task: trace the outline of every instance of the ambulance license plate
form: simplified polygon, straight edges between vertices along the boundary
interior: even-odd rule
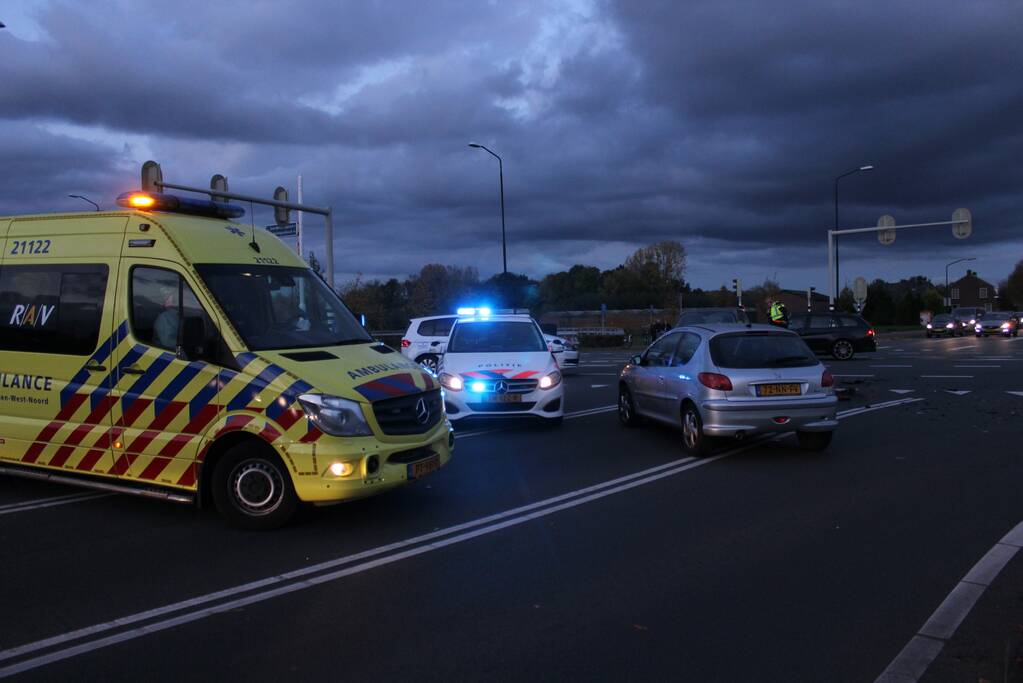
[[[438,454],[426,459],[413,463],[407,464],[407,480],[417,479],[433,472],[440,468],[440,460]]]
[[[756,385],[756,396],[781,396],[800,395],[800,384],[794,383],[789,384],[766,384]]]
[[[484,397],[485,402],[496,403],[516,403],[522,401],[522,394],[489,394]]]

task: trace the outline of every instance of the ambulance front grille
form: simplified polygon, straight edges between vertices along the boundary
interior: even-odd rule
[[[378,401],[372,404],[377,423],[384,434],[391,435],[402,435],[421,434],[430,430],[441,421],[443,413],[443,404],[440,389]],[[418,403],[422,399],[427,414],[423,420],[423,411]]]

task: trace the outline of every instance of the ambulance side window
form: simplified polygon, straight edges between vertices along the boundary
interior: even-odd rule
[[[96,349],[102,317],[109,268],[102,264],[69,264],[65,265],[8,265],[0,269],[0,350],[89,356]]]
[[[131,321],[132,333],[139,342],[172,351],[177,351],[180,320],[191,317],[199,317],[203,319],[208,338],[204,346],[213,354],[219,342],[219,337],[215,325],[203,308],[192,290],[180,275],[172,271],[159,268],[135,266],[131,274]]]

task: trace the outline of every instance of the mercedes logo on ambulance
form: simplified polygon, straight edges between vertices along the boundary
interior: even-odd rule
[[[424,398],[419,398],[415,406],[416,414],[416,418],[419,424],[426,424],[430,418],[430,411]]]

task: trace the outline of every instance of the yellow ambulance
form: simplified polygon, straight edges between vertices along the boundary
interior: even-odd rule
[[[123,211],[0,217],[0,472],[196,504],[212,501],[228,521],[244,528],[265,529],[283,525],[301,503],[328,504],[378,493],[427,475],[449,462],[454,438],[436,377],[372,338],[329,286],[281,241],[263,229],[233,221],[244,212],[233,205],[156,193],[126,193],[117,199]]]

